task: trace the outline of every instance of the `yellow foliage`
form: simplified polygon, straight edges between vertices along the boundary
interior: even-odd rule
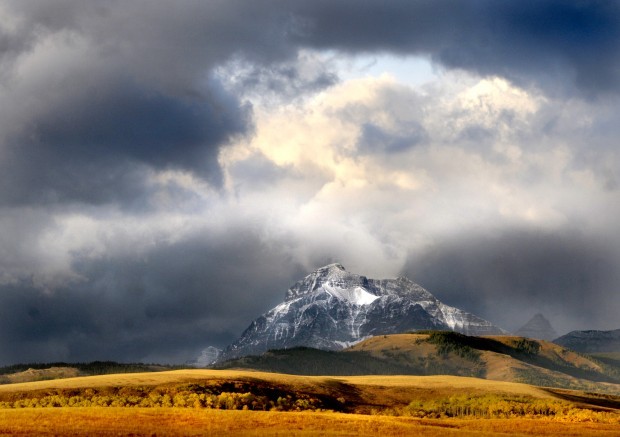
[[[570,402],[554,399],[538,399],[524,396],[486,395],[474,397],[460,395],[447,398],[424,401],[414,401],[404,408],[395,410],[394,414],[423,418],[482,418],[486,419],[537,418],[543,417],[557,420],[573,422],[591,422],[620,424],[620,414],[613,412],[595,411],[585,408],[579,408]]]

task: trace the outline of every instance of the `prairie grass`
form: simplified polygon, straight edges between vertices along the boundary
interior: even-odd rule
[[[345,398],[347,407],[356,406],[364,412],[362,406],[404,407],[414,400],[428,400],[445,398],[456,395],[479,396],[487,394],[501,394],[545,399],[556,398],[554,394],[539,388],[524,384],[486,380],[477,378],[446,376],[357,376],[351,377],[301,376],[260,372],[227,370],[223,371],[197,369],[150,373],[121,374],[71,378],[51,381],[41,381],[0,386],[0,402],[13,402],[50,396],[71,397],[115,396],[122,395],[126,397],[139,396],[153,392],[158,396],[166,394],[172,397],[189,385],[196,384],[204,386],[202,391],[192,390],[200,394],[219,394],[223,392],[245,393],[251,391],[258,396],[268,394],[271,398],[294,393],[311,394],[315,397]]]
[[[508,434],[554,436],[619,436],[617,425],[594,423],[565,423],[546,420],[518,419],[503,420],[421,419],[402,417],[375,416],[335,413],[297,413],[177,409],[151,409],[93,408],[76,408],[0,410],[0,436],[24,436],[28,435],[49,436],[89,435],[112,436],[124,435],[143,436],[162,436],[235,435],[258,436],[379,436],[386,437],[409,435],[434,437],[445,436],[495,436]]]
[[[550,390],[521,384],[451,376],[399,376],[315,377],[245,371],[184,370],[155,373],[106,375],[26,383],[0,387],[0,436],[51,435],[218,435],[225,434],[260,435],[380,435],[384,437],[399,435],[437,436],[442,435],[499,435],[504,432],[531,435],[620,436],[620,399],[610,395],[596,395],[580,392]]]
[[[299,389],[321,385],[331,381],[357,386],[372,387],[399,387],[407,390],[428,389],[443,391],[460,390],[469,390],[489,392],[499,391],[508,393],[530,395],[537,397],[549,397],[548,393],[538,388],[525,384],[481,379],[477,378],[439,375],[435,376],[406,376],[380,375],[339,377],[325,376],[303,376],[243,370],[188,369],[150,373],[134,373],[91,376],[5,385],[0,385],[0,396],[5,393],[53,389],[88,388],[116,386],[149,386],[200,380],[236,380],[263,381],[286,385]]]
[[[417,434],[420,429],[427,428],[414,419],[327,413],[290,413],[214,410],[152,409],[94,408],[0,410],[0,435],[70,435],[76,433],[82,435],[182,435],[186,436],[203,435],[220,435],[224,434],[257,436],[270,435],[330,435],[391,436]],[[424,435],[442,435],[437,433]]]

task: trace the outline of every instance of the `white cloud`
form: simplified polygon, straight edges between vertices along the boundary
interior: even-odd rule
[[[266,242],[287,240],[289,255],[310,270],[324,260],[339,260],[354,270],[382,276],[397,275],[411,251],[418,251],[450,234],[524,226],[551,230],[581,219],[595,228],[611,226],[608,219],[590,217],[591,210],[605,210],[616,194],[603,191],[592,168],[574,168],[580,139],[563,137],[556,143],[539,126],[558,103],[519,88],[503,80],[446,74],[421,88],[412,88],[384,75],[351,80],[325,89],[316,95],[282,106],[254,102],[255,126],[254,135],[221,150],[219,161],[225,171],[225,189],[219,193],[199,178],[187,172],[172,170],[151,171],[149,183],[153,188],[147,213],[136,214],[109,206],[56,213],[52,218],[53,224],[37,237],[41,252],[42,278],[53,274],[70,278],[74,259],[134,253],[136,257],[159,242],[175,242],[200,233],[218,235],[233,227],[255,230]],[[359,153],[360,140],[368,123],[378,127],[388,136],[408,136],[411,126],[421,127],[427,135],[423,142],[389,153]],[[574,113],[584,113],[583,106],[563,107],[555,123],[563,126]],[[475,126],[487,130],[490,139],[477,140],[460,134]],[[539,135],[540,147],[530,142]]]
[[[240,209],[249,208],[254,214],[270,216],[268,224],[293,237],[302,249],[296,254],[310,269],[312,256],[323,253],[358,266],[360,271],[398,272],[408,251],[417,250],[445,235],[474,230],[524,226],[550,230],[564,226],[577,219],[573,205],[599,191],[589,170],[574,170],[581,138],[564,138],[556,142],[541,128],[542,120],[558,106],[564,111],[556,122],[565,124],[574,112],[559,102],[545,98],[498,78],[478,78],[450,73],[421,88],[414,88],[397,82],[390,76],[370,77],[345,81],[301,102],[278,108],[255,105],[255,136],[223,152],[221,162],[225,168],[232,168],[236,162],[251,161],[257,153],[282,171],[281,177],[254,191],[251,183],[238,191]],[[378,126],[386,136],[408,135],[410,125],[423,128],[427,136],[423,142],[392,153],[359,154],[364,125]],[[480,138],[464,134],[474,129],[486,131]],[[234,175],[228,171],[229,187],[234,185]]]

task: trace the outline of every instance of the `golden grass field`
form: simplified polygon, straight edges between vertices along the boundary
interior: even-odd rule
[[[0,410],[0,436],[53,436],[87,435],[180,436],[220,435],[273,436],[378,436],[385,437],[409,435],[422,436],[504,436],[508,435],[537,436],[620,436],[618,425],[594,423],[566,423],[535,419],[497,419],[475,420],[447,419],[419,419],[403,417],[377,416],[337,413],[285,412],[267,412],[218,410],[153,409],[103,408],[71,408]]]
[[[274,388],[291,393],[304,393],[319,397],[339,399],[345,412],[321,411],[245,411],[171,406],[167,408],[113,407],[0,408],[0,435],[16,436],[37,435],[197,435],[379,435],[383,437],[406,435],[436,436],[451,435],[465,436],[472,435],[494,436],[507,435],[620,436],[620,416],[617,409],[600,406],[603,399],[620,406],[620,400],[613,397],[602,398],[578,392],[552,391],[523,384],[450,376],[356,376],[352,377],[300,376],[238,370],[224,370],[193,369],[151,373],[117,374],[0,385],[0,402],[46,396],[51,393],[72,396],[89,392],[112,393],[116,396],[127,391],[149,388],[167,393],[185,386],[216,387],[252,386]],[[482,396],[521,397],[548,403],[564,402],[567,393],[576,398],[588,414],[557,417],[487,419],[459,418],[423,418],[407,416],[407,405],[413,401],[424,403],[450,399],[468,399]]]
[[[290,384],[296,387],[301,388],[308,386],[312,387],[325,381],[339,381],[360,386],[399,387],[413,390],[431,388],[435,390],[470,389],[494,392],[501,391],[517,394],[527,394],[543,397],[550,396],[544,390],[524,384],[454,376],[404,376],[382,375],[360,376],[303,376],[244,370],[183,369],[163,372],[128,373],[77,377],[71,378],[0,385],[0,393],[9,392],[38,390],[50,388],[80,388],[106,386],[151,385],[199,380],[224,379],[230,380],[237,379],[258,379],[278,383]]]

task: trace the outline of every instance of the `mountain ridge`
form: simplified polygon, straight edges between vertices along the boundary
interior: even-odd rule
[[[576,330],[568,333],[553,340],[553,342],[560,345],[574,350],[578,352],[587,353],[613,352],[620,353],[620,329],[606,331],[602,330]]]

